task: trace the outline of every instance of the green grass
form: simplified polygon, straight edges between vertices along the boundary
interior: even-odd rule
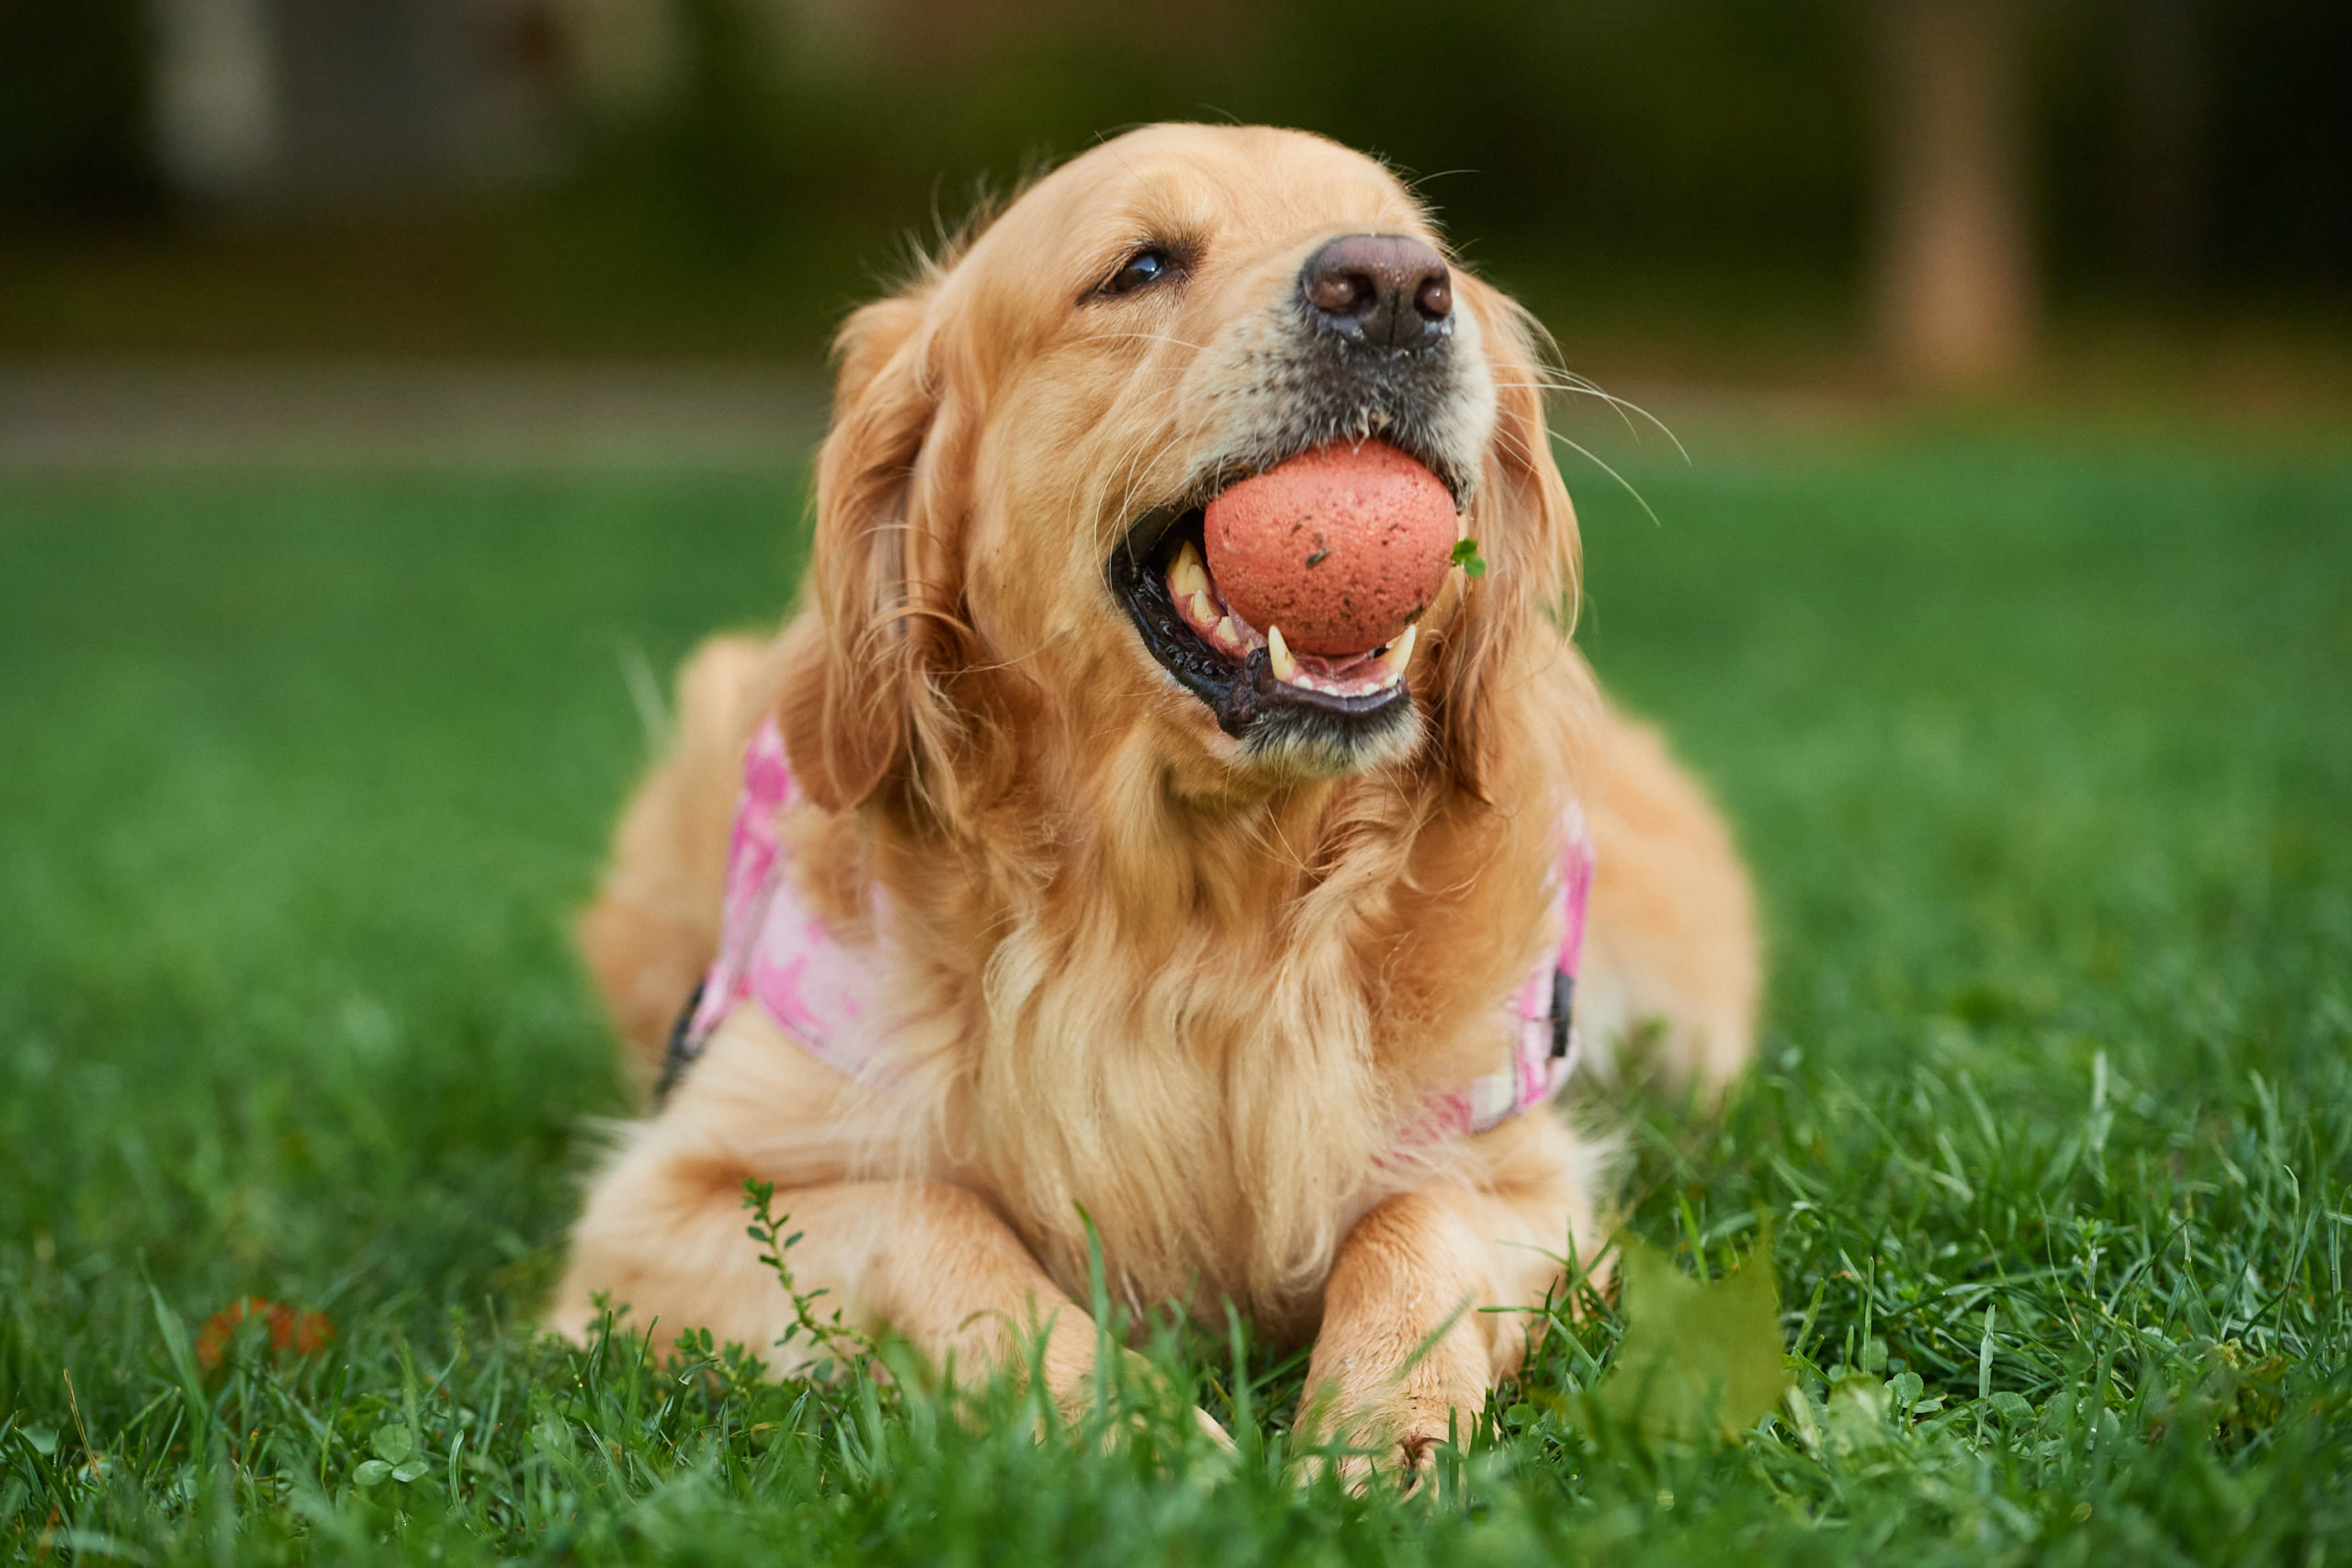
[[[2352,1353],[2343,1273],[2352,1197],[2352,452],[1947,433],[1737,449],[1640,477],[1662,526],[1588,478],[1589,648],[1625,699],[1667,721],[1736,816],[1767,897],[1775,970],[1760,1071],[1720,1120],[1630,1104],[1632,1227],[1691,1269],[1720,1274],[1770,1225],[1800,1401],[1725,1448],[1660,1447],[1570,1419],[1623,1328],[1609,1308],[1558,1332],[1436,1486],[1413,1498],[1295,1488],[1280,1468],[1297,1364],[1216,1332],[1160,1335],[1155,1353],[1243,1442],[1232,1464],[1148,1409],[1129,1442],[1036,1434],[1012,1391],[959,1416],[917,1389],[760,1385],[725,1357],[543,1344],[529,1330],[601,1119],[628,1102],[563,931],[645,740],[625,671],[666,668],[707,627],[771,615],[792,580],[799,492],[791,476],[552,479],[314,477],[0,483],[0,1550],[20,1558],[1261,1562],[2343,1562],[2352,1557]],[[330,1314],[340,1337],[319,1356],[275,1356],[249,1327],[209,1372],[187,1354],[193,1326],[248,1292]]]

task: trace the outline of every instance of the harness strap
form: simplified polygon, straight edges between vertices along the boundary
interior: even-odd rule
[[[853,1077],[865,1069],[880,1043],[863,1022],[886,977],[874,949],[842,942],[792,886],[777,836],[777,820],[799,796],[776,724],[770,718],[752,739],[730,838],[719,950],[671,1032],[657,1095],[665,1098],[702,1052],[713,1032],[739,1002],[754,998],[780,1028],[829,1065]],[[1435,1099],[1405,1135],[1405,1150],[1450,1135],[1480,1134],[1558,1093],[1573,1074],[1580,1053],[1572,1007],[1595,862],[1582,811],[1572,802],[1563,814],[1553,895],[1561,927],[1560,944],[1514,993],[1510,1004],[1517,1021],[1510,1065]],[[888,906],[877,910],[877,923],[888,929]]]

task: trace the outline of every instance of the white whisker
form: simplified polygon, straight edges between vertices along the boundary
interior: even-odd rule
[[[1593,463],[1621,486],[1642,508],[1655,525],[1662,527],[1662,521],[1636,488],[1613,468],[1588,448],[1563,434],[1554,432],[1551,438],[1568,446]]]
[[[1654,426],[1672,443],[1686,463],[1692,461],[1687,449],[1672,430],[1657,415],[1638,403],[1609,392],[1586,378],[1563,369],[1560,373],[1567,381],[1554,381],[1539,377],[1532,380],[1505,380],[1499,385],[1533,387],[1544,391],[1590,397],[1608,403],[1623,418],[1630,414],[1638,415]],[[1627,418],[1628,428],[1632,429],[1632,420]]]

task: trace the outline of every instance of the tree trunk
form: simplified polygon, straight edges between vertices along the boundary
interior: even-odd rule
[[[279,96],[271,10],[262,0],[155,0],[152,9],[155,35],[154,135],[158,161],[167,180],[179,193],[206,200],[250,196],[268,182],[282,150]]]
[[[2203,62],[2198,0],[2132,0],[2125,12],[2123,119],[2124,165],[2123,209],[2127,259],[2143,282],[2161,291],[2178,291],[2193,282],[2197,266],[2201,201],[2204,100]]]
[[[2023,14],[2017,0],[1876,0],[1883,124],[1881,246],[1877,291],[1884,344],[1894,369],[1911,383],[1943,389],[1980,387],[2014,374],[2030,354],[2036,305],[2024,155]]]

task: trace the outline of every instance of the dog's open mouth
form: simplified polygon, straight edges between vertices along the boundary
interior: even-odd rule
[[[1338,732],[1375,731],[1401,718],[1411,705],[1406,679],[1421,631],[1417,620],[1374,646],[1348,652],[1318,653],[1288,647],[1278,626],[1258,626],[1233,607],[1211,570],[1203,541],[1207,505],[1213,497],[1149,513],[1133,526],[1108,563],[1109,584],[1130,615],[1147,649],[1180,683],[1207,706],[1228,735],[1249,739],[1251,731],[1307,729],[1329,740],[1341,738]]]

